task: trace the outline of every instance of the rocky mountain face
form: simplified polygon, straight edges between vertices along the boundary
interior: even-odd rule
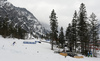
[[[12,4],[6,0],[0,0],[0,17],[5,17],[7,15],[10,20],[10,21],[8,22],[13,24],[13,27],[19,26],[28,32],[34,34],[32,35],[37,35],[37,36],[41,35],[45,35],[46,33],[47,32],[48,32],[40,23],[34,15],[26,9],[24,8],[16,7]]]

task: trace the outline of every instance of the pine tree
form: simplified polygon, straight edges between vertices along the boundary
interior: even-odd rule
[[[58,34],[57,27],[58,29],[58,24],[56,14],[54,10],[54,8],[52,12],[51,11],[50,20],[51,32],[51,40],[52,38],[51,45],[52,43],[51,48],[52,51],[53,49],[53,41],[56,41],[57,44],[58,35],[57,32]]]
[[[9,37],[12,38],[14,37],[12,36],[13,34],[13,29],[12,24],[11,22],[9,25]]]
[[[77,12],[75,11],[72,22],[72,31],[71,29],[72,35],[73,47],[75,50],[76,52],[76,48],[77,38],[77,20],[78,16],[77,18]]]
[[[96,53],[96,49],[98,36],[98,26],[96,16],[93,12],[90,16],[91,28],[91,39],[92,41],[90,42],[93,42],[93,56],[97,56],[95,55]]]
[[[66,30],[66,36],[65,34],[66,40],[67,40],[69,45],[67,46],[72,47],[72,42],[73,44],[72,39],[72,26],[73,25],[69,24]]]
[[[0,17],[0,33],[4,38],[7,37],[16,38],[20,39],[24,39],[25,35],[25,33],[28,33],[26,31],[19,26],[17,26],[13,27],[12,23],[13,25],[12,21],[10,24],[9,21],[8,15],[6,15],[5,18]]]
[[[63,27],[61,27],[59,37],[59,43],[61,43],[63,49],[63,47],[65,42],[64,38]]]
[[[87,34],[88,30],[87,23],[87,17],[85,4],[82,3],[80,7],[79,15],[78,24],[78,34],[80,39],[81,45],[81,50],[82,54],[84,54],[86,49],[86,44],[88,40],[87,38],[88,36],[87,37],[88,32]]]
[[[8,21],[9,19],[7,14],[3,21],[3,37],[6,38],[4,37],[8,36]]]
[[[2,30],[3,26],[3,19],[4,18],[0,17],[0,32],[1,36],[3,32]]]

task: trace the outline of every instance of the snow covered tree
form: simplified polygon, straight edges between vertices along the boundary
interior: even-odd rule
[[[76,48],[77,38],[77,20],[78,16],[77,18],[77,13],[76,10],[73,16],[72,22],[72,26],[70,23],[66,31],[66,36],[65,34],[67,41],[68,39],[69,47],[72,47],[72,50],[73,48],[76,52]]]
[[[80,7],[79,13],[78,24],[78,33],[81,44],[81,50],[82,54],[85,54],[86,46],[86,42],[87,44],[88,38],[87,40],[88,34],[87,36],[88,32],[87,34],[88,30],[87,20],[87,16],[85,4],[82,3]]]
[[[3,19],[4,18],[0,17],[0,32],[1,36],[3,32],[2,30],[3,26]]]
[[[97,42],[98,36],[98,26],[96,16],[93,12],[90,16],[91,28],[91,41],[93,44],[93,56],[97,56],[95,55],[96,53]]]
[[[76,48],[77,38],[77,20],[78,16],[77,18],[77,13],[76,10],[73,16],[72,25],[72,30],[71,28],[72,35],[73,47],[76,52]]]
[[[64,38],[63,27],[61,27],[59,37],[59,43],[61,43],[61,47],[63,48],[65,42]]]
[[[51,48],[52,51],[53,49],[53,41],[56,41],[57,44],[58,40],[57,42],[58,38],[58,33],[57,35],[58,32],[57,27],[58,29],[58,24],[56,14],[54,10],[54,8],[52,12],[51,11],[50,20],[51,32],[51,40],[52,38],[51,45],[52,43]]]
[[[9,20],[8,15],[6,15],[3,21],[3,29],[2,27],[3,33],[3,37],[5,38],[8,34],[8,22]]]
[[[0,18],[0,33],[4,38],[9,37],[13,38],[24,39],[25,35],[23,34],[28,33],[26,31],[19,26],[13,27],[12,23],[13,22],[9,23],[9,19],[8,16],[5,16],[5,18],[1,17]]]
[[[72,26],[73,25],[69,24],[66,30],[66,34],[65,35],[66,39],[68,42],[68,46],[71,47],[72,47],[72,42],[73,44],[72,37]]]

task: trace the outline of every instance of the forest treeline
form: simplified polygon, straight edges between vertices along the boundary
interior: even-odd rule
[[[51,11],[50,20],[51,34],[51,49],[53,50],[54,41],[56,41],[56,43],[59,47],[64,48],[64,44],[65,46],[66,42],[68,42],[67,45],[68,47],[72,47],[72,51],[73,49],[76,53],[76,48],[77,48],[79,47],[78,42],[80,42],[80,52],[84,55],[86,55],[88,51],[91,51],[90,44],[94,45],[93,46],[93,55],[95,52],[96,47],[98,47],[98,43],[97,45],[98,39],[99,37],[98,36],[99,32],[98,34],[99,28],[99,24],[97,22],[99,21],[96,19],[96,15],[93,13],[88,17],[87,18],[87,13],[85,4],[83,3],[81,3],[78,13],[77,13],[76,9],[75,12],[73,15],[72,22],[68,24],[68,28],[66,25],[67,28],[65,34],[64,33],[63,28],[62,26],[59,33],[58,30],[58,22],[56,14],[54,8],[52,12]]]
[[[0,17],[0,36],[1,34],[4,38],[8,37],[9,38],[13,38],[24,39],[25,37],[25,35],[27,32],[19,26],[13,26],[13,22],[8,18],[8,15],[4,16],[6,17]]]

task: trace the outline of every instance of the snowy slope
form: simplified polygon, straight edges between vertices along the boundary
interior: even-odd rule
[[[30,41],[35,42],[33,41],[38,41],[41,39],[36,40],[38,39],[30,40],[25,40],[11,39],[6,39],[8,38],[5,39],[0,36],[0,61],[99,61],[100,59],[100,58],[93,58],[89,57],[91,58],[85,57],[81,59],[78,59],[67,56],[65,59],[65,57],[55,53],[50,49],[51,45],[47,43],[41,42],[43,43],[29,44],[23,44],[23,41]],[[16,44],[14,46],[12,45],[15,40]]]

